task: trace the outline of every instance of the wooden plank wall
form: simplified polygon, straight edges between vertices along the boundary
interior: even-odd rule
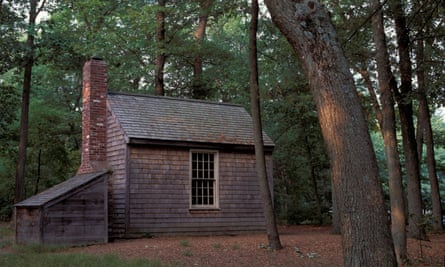
[[[120,126],[116,121],[115,117],[108,111],[107,122],[107,158],[108,164],[112,172],[109,181],[109,226],[110,238],[120,238],[124,237],[126,229],[126,184],[127,183],[126,176],[127,167],[126,166],[126,145],[123,131]]]
[[[42,232],[41,231],[41,219],[42,221],[40,207],[16,207],[15,210],[16,238],[16,242],[20,244],[26,243],[29,244],[38,244],[42,242],[41,237]]]
[[[190,210],[189,195],[190,190],[189,169],[189,150],[173,148],[144,148],[140,147],[131,149],[130,177],[129,220],[128,236],[148,234],[221,234],[258,231],[264,230],[264,217],[261,196],[256,174],[254,153],[219,152],[219,209],[203,211],[197,210]],[[268,156],[267,164],[270,177],[272,173],[272,166],[271,157]]]
[[[85,188],[82,188],[76,193],[62,200],[43,208],[43,225],[42,230],[43,244],[84,244],[103,243],[108,242],[107,214],[105,205],[107,198],[105,192],[107,186],[106,181],[106,176],[104,176]]]

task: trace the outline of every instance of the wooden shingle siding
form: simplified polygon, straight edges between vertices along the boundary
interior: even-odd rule
[[[218,234],[247,232],[264,230],[263,206],[255,168],[254,145],[251,116],[242,106],[222,103],[154,96],[107,93],[107,76],[105,63],[100,59],[94,58],[85,63],[83,85],[82,159],[77,175],[15,205],[16,238],[17,242],[53,244],[85,244],[105,242],[109,239],[130,237],[148,234]],[[264,146],[267,156],[268,175],[272,183],[272,161],[271,156],[274,146],[273,141],[263,133]],[[193,209],[191,203],[191,155],[195,155],[193,176]],[[218,176],[214,176],[213,162],[217,163]],[[208,209],[199,209],[195,207],[211,207]],[[204,160],[215,157],[215,161]]]
[[[120,238],[124,236],[126,228],[126,198],[127,186],[126,173],[127,169],[126,164],[126,156],[127,146],[125,142],[124,134],[115,117],[108,111],[107,122],[107,159],[109,167],[112,172],[109,182],[109,226],[110,238]]]
[[[43,236],[43,244],[82,244],[103,243],[107,242],[107,223],[106,218],[107,212],[103,205],[106,203],[106,197],[104,193],[105,181],[102,179],[99,180],[87,188],[80,191],[72,195],[68,198],[54,204],[44,209],[42,229],[45,234]]]
[[[41,220],[41,211],[40,207],[33,207],[35,208],[19,209],[15,208],[16,216],[15,222],[16,226],[16,242],[19,243],[38,244],[42,242],[42,234],[41,227],[42,229]]]
[[[189,149],[135,146],[130,149],[129,200],[129,224],[127,236],[138,236],[146,234],[218,234],[259,231],[264,230],[264,219],[262,201],[256,174],[254,154],[245,152],[229,152],[219,151],[219,209],[209,210],[190,209],[190,196]],[[268,171],[271,172],[271,158],[268,156]]]
[[[106,171],[95,173],[78,175],[58,185],[44,191],[15,205],[16,241],[18,243],[55,244],[61,244],[72,245],[83,244],[104,243],[108,242],[108,232],[107,185],[108,175]]]

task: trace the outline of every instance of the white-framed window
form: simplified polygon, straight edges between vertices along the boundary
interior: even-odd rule
[[[190,150],[190,178],[191,182],[190,203],[191,208],[218,208],[218,152],[211,150]]]

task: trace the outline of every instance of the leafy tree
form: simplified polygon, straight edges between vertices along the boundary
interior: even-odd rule
[[[372,27],[376,49],[376,57],[381,106],[381,110],[378,104],[374,107],[381,112],[381,127],[384,143],[388,173],[389,189],[391,208],[391,229],[397,261],[399,265],[403,265],[407,258],[407,247],[405,219],[405,206],[402,176],[399,153],[397,144],[396,125],[394,105],[394,101],[392,91],[396,86],[394,77],[390,68],[388,50],[387,48],[382,8],[380,1],[371,1]]]
[[[2,37],[0,43],[0,74],[2,74],[14,67],[19,63],[21,55],[21,47],[18,40],[19,32],[18,27],[22,24],[23,18],[18,16],[12,7],[11,3],[3,1],[0,1],[0,36]]]
[[[253,122],[253,130],[255,142],[255,154],[256,168],[260,187],[263,201],[267,235],[270,247],[275,250],[282,248],[277,228],[273,206],[273,202],[269,185],[266,168],[262,130],[261,116],[259,96],[258,68],[257,47],[257,40],[258,18],[259,8],[257,0],[252,0],[252,15],[249,33],[249,74],[251,103],[251,110]]]
[[[202,45],[205,39],[207,24],[209,17],[212,5],[214,4],[214,0],[199,0],[199,20],[193,35],[196,43],[195,48],[195,53],[193,63],[193,71],[192,92],[192,98],[200,99],[205,98],[208,94],[207,89],[202,81],[203,65],[202,58],[200,52]]]
[[[24,68],[22,92],[20,128],[20,137],[17,168],[16,174],[15,197],[15,202],[17,203],[25,198],[25,173],[27,153],[28,133],[29,108],[31,87],[32,71],[34,64],[35,39],[36,31],[36,20],[38,15],[44,7],[46,1],[43,1],[39,7],[39,0],[29,0],[29,13],[26,46],[25,44]]]
[[[330,223],[329,214],[331,206],[331,197],[329,169],[329,162],[324,147],[321,133],[312,97],[306,89],[300,90],[308,86],[303,84],[300,88],[287,88],[285,95],[274,98],[276,102],[264,103],[267,117],[266,121],[274,122],[274,125],[269,125],[268,131],[273,137],[277,147],[274,152],[275,168],[274,178],[276,189],[276,197],[278,213],[283,221],[291,224],[306,223],[314,223],[319,224]]]
[[[403,10],[404,6],[401,1],[393,1],[389,3],[393,16],[397,38],[399,61],[399,66],[401,81],[400,88],[394,87],[392,89],[397,101],[398,107],[401,130],[403,138],[403,149],[406,161],[407,181],[408,205],[408,235],[420,239],[424,238],[425,233],[423,229],[420,184],[419,156],[418,157],[413,118],[413,107],[411,95],[412,93],[412,68],[410,54],[410,44],[409,31],[406,24],[406,18]]]
[[[157,48],[158,48],[155,65],[156,65],[155,70],[155,95],[164,95],[164,71],[166,56],[164,51],[165,43],[165,1],[163,0],[158,1],[159,9],[156,14],[156,36]]]
[[[234,1],[142,1],[138,0],[124,1],[76,1],[60,0],[53,5],[48,20],[38,25],[35,46],[31,101],[27,177],[32,177],[25,186],[27,195],[66,178],[75,169],[79,144],[81,68],[85,60],[92,56],[103,57],[108,63],[110,75],[109,83],[112,90],[154,94],[156,89],[157,56],[164,55],[164,95],[196,98],[196,88],[203,89],[202,98],[241,104],[249,108],[248,41],[250,10],[249,1],[240,0]],[[330,181],[329,162],[317,118],[318,114],[302,68],[295,55],[292,47],[275,27],[268,17],[260,15],[258,23],[258,53],[259,83],[264,128],[276,143],[274,157],[276,164],[274,177],[276,209],[281,219],[289,223],[326,223],[332,209],[334,226],[338,226],[337,206]],[[339,39],[349,61],[370,130],[376,131],[384,127],[374,118],[380,113],[377,98],[381,92],[377,85],[376,70],[369,1],[348,0],[326,2],[338,30]],[[425,93],[432,115],[436,106],[444,105],[443,76],[443,41],[440,36],[444,33],[442,6],[436,1],[419,1],[420,8],[408,8],[406,15],[413,42],[424,41],[426,59],[422,64],[426,77]],[[23,27],[25,16],[13,11],[9,3],[2,1],[0,28],[2,35],[0,57],[0,80],[16,89],[9,92],[18,92],[21,70],[18,66],[24,56]],[[12,133],[19,130],[16,117],[1,124],[5,139],[4,151],[0,158],[0,182],[5,185],[2,189],[8,197],[14,187],[5,177],[11,177],[12,165],[16,158],[18,137]],[[439,187],[443,195],[443,165],[440,156],[443,150],[439,128],[433,126]],[[400,78],[396,62],[395,40],[387,36],[389,58],[396,79]],[[164,38],[161,45],[156,37],[157,29],[156,14],[164,13]],[[377,154],[382,177],[388,177],[382,145]],[[199,23],[205,21],[205,36],[198,42],[195,36]],[[422,180],[424,203],[430,203],[428,185]],[[51,143],[44,130],[55,136],[58,144]],[[59,155],[64,162],[51,158],[52,154]],[[388,13],[384,13],[384,22],[390,22]],[[417,99],[410,95],[415,108],[418,104]],[[196,58],[201,64],[196,71]],[[388,189],[387,181],[383,178],[383,185]],[[159,8],[160,2],[165,2],[165,7]],[[417,17],[430,18],[422,22]],[[414,69],[420,64],[416,59]],[[406,159],[401,155],[402,164]],[[370,90],[375,90],[375,98]],[[37,181],[39,170],[41,179]]]
[[[328,14],[318,1],[305,1],[301,3],[295,3],[291,1],[276,1],[265,1],[274,22],[288,40],[299,57],[307,76],[312,93],[314,97],[326,146],[331,162],[331,168],[333,183],[340,205],[344,262],[345,266],[368,266],[383,265],[394,266],[396,262],[387,222],[376,160],[362,109],[359,101],[348,65],[336,37],[336,33],[332,25]]]
[[[2,82],[0,85],[0,105],[2,108],[2,115],[0,118],[0,191],[0,220],[8,220],[12,212],[12,204],[14,201],[14,180],[10,177],[14,177],[15,167],[15,160],[17,156],[17,146],[15,141],[17,138],[16,133],[11,126],[17,119],[18,106],[20,102],[20,95],[14,86],[3,84],[6,82]]]
[[[427,1],[424,3],[417,3],[415,7],[418,13],[422,13],[418,20],[416,30],[417,34],[415,50],[417,70],[416,68],[417,86],[418,113],[417,128],[417,149],[420,161],[422,159],[423,143],[426,143],[426,163],[428,170],[428,175],[430,184],[431,206],[433,216],[432,227],[435,231],[440,231],[443,227],[441,202],[438,177],[436,167],[434,141],[431,123],[431,113],[429,105],[429,101],[427,95],[428,89],[427,85],[431,82],[428,78],[428,64],[426,64],[430,57],[429,53],[424,53],[429,42],[425,40],[429,35],[434,36],[430,31],[435,27],[433,20],[423,19],[437,16],[438,8],[438,3],[433,3]]]

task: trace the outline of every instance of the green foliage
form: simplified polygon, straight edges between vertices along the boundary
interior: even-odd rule
[[[81,114],[79,108],[79,95],[80,87],[79,76],[71,76],[64,80],[63,73],[52,70],[46,66],[37,66],[34,71],[34,82],[33,87],[35,90],[30,105],[28,158],[27,175],[27,195],[31,195],[60,182],[73,175],[77,169],[80,161],[79,154],[81,139],[80,135],[81,131],[80,125],[81,119]]]
[[[438,176],[439,188],[442,204],[442,214],[445,214],[445,112],[441,112],[443,113],[438,113],[432,117],[433,139],[434,137],[435,147],[436,170]]]
[[[434,134],[436,167],[439,183],[439,188],[441,197],[445,195],[445,145],[443,137],[445,134],[445,122],[433,114],[432,121],[433,132]],[[371,136],[376,154],[377,161],[379,166],[384,195],[389,208],[389,197],[388,177],[383,140],[380,132],[371,132]],[[431,195],[430,184],[428,176],[428,170],[424,159],[421,163],[420,169],[421,177],[421,189],[423,204],[423,208],[426,210],[431,210]],[[404,155],[400,153],[403,174],[405,174],[404,161]],[[398,135],[399,143],[401,143],[401,135],[399,132]],[[401,146],[398,151],[402,151]],[[442,198],[443,203],[445,203],[444,198]],[[428,221],[428,217],[424,219]],[[425,155],[424,151],[423,155]]]
[[[305,78],[294,54],[285,38],[281,36],[270,21],[264,20],[260,25],[259,53],[260,83],[262,102],[262,112],[264,129],[272,138],[276,145],[273,156],[275,164],[274,171],[274,185],[275,209],[279,220],[283,223],[314,223],[318,224],[330,222],[329,211],[331,204],[330,198],[331,194],[328,158],[324,149],[324,144],[313,99]]]
[[[97,256],[93,255],[74,253],[65,253],[67,248],[63,246],[51,245],[35,245],[37,244],[21,245],[13,244],[14,236],[14,230],[12,224],[0,223],[0,248],[8,248],[7,252],[3,252],[0,256],[0,266],[13,266],[22,267],[31,266],[35,267],[62,266],[71,266],[76,267],[83,266],[88,267],[101,266],[105,267],[122,266],[150,266],[157,267],[164,266],[159,260],[155,259],[151,260],[145,259],[124,259],[115,254]]]
[[[193,254],[190,249],[185,249],[187,250],[182,251],[182,255],[189,257],[193,256]]]
[[[218,249],[222,247],[221,243],[213,243],[212,246],[213,248]]]
[[[331,194],[328,158],[324,149],[324,144],[312,98],[304,89],[299,92],[294,89],[285,91],[284,96],[277,96],[276,100],[265,104],[266,120],[275,123],[267,127],[276,144],[274,155],[275,165],[274,177],[276,209],[279,219],[283,222],[292,224],[311,223],[321,224],[330,222],[329,217],[329,210],[331,206]]]
[[[231,247],[232,250],[239,250],[240,249],[240,245],[235,243],[236,244],[232,244]]]
[[[189,241],[187,240],[181,240],[180,243],[181,246],[185,247],[189,247],[190,245]]]
[[[11,124],[16,121],[19,103],[20,99],[16,89],[13,87],[0,82],[0,105],[2,108],[2,115],[0,118],[0,221],[8,219],[12,211],[12,201],[14,197],[14,180],[10,178],[15,176],[15,161],[17,150],[17,133],[15,129],[11,128]]]
[[[80,124],[79,100],[80,88],[80,75],[67,75],[67,69],[63,70],[59,69],[55,70],[45,65],[39,65],[34,68],[29,120],[28,147],[26,173],[26,195],[30,196],[64,180],[74,174],[79,164],[80,158],[79,154],[81,129]],[[18,77],[23,74],[18,71],[10,71],[0,77],[3,81],[0,85],[0,103],[3,109],[3,115],[0,119],[0,177],[0,220],[7,220],[11,217],[14,194],[14,181],[18,142],[20,106],[19,88]]]
[[[23,17],[20,17],[10,2],[0,1],[0,34],[1,38],[0,45],[0,75],[6,72],[17,65],[20,61],[21,58],[22,48],[18,39],[20,35],[20,29],[22,25]]]
[[[81,69],[86,59],[92,56],[103,57],[107,63],[109,90],[152,94],[154,90],[154,64],[156,55],[161,51],[166,54],[165,77],[166,94],[170,96],[191,97],[194,84],[193,69],[194,56],[199,53],[203,62],[202,86],[207,99],[241,104],[249,109],[248,50],[249,2],[242,0],[228,1],[216,0],[210,10],[205,40],[197,46],[193,36],[200,16],[199,1],[167,1],[164,11],[166,15],[166,39],[164,44],[157,46],[155,38],[157,1],[132,0],[128,1],[84,0],[74,1],[63,0],[52,3],[48,19],[40,23],[36,29],[36,50],[31,93],[29,142],[26,175],[26,191],[28,196],[70,177],[79,165],[81,96]],[[328,223],[331,196],[329,166],[314,104],[301,68],[288,42],[275,27],[267,16],[260,16],[258,39],[260,82],[264,130],[273,138],[276,145],[273,157],[275,161],[274,185],[275,207],[281,221],[291,223]],[[0,105],[3,111],[0,121],[0,219],[9,219],[12,209],[19,126],[18,122],[22,73],[20,62],[23,55],[25,17],[3,1],[0,16],[0,32],[2,36],[0,54]],[[369,18],[368,2],[352,0],[348,1],[324,1],[331,13],[352,69],[356,73],[362,69],[369,70],[375,86],[372,37],[368,22]],[[438,106],[445,105],[443,61],[444,56],[443,41],[439,38],[445,31],[444,23],[429,22],[425,53],[432,59],[424,64],[429,80],[427,92],[430,100]],[[445,124],[436,120],[434,126],[438,172],[442,196],[445,195]],[[372,131],[379,131],[366,86],[356,74],[358,89]],[[435,6],[434,1],[426,1],[420,9],[412,9],[411,24],[417,26],[416,13],[425,12],[437,21],[443,20],[443,6]],[[385,192],[387,178],[383,143],[379,134],[372,134]],[[423,186],[426,196],[429,188]],[[395,60],[395,53],[391,53],[391,58]]]
[[[20,102],[19,96],[15,88],[0,81],[0,105],[2,108],[2,115],[0,118],[0,139],[2,142],[7,142],[7,140],[11,138],[11,134],[9,126],[16,118],[17,112],[17,108]],[[5,149],[5,147],[1,147],[0,149]]]
[[[64,266],[81,267],[83,266],[88,267],[101,266],[106,267],[135,266],[149,266],[158,267],[163,265],[157,260],[133,259],[129,260],[120,258],[116,255],[109,255],[97,256],[82,254],[65,254],[43,253],[38,253],[33,252],[29,253],[23,253],[5,254],[0,256],[0,266],[10,266],[23,267],[27,266],[40,267],[49,267]]]

